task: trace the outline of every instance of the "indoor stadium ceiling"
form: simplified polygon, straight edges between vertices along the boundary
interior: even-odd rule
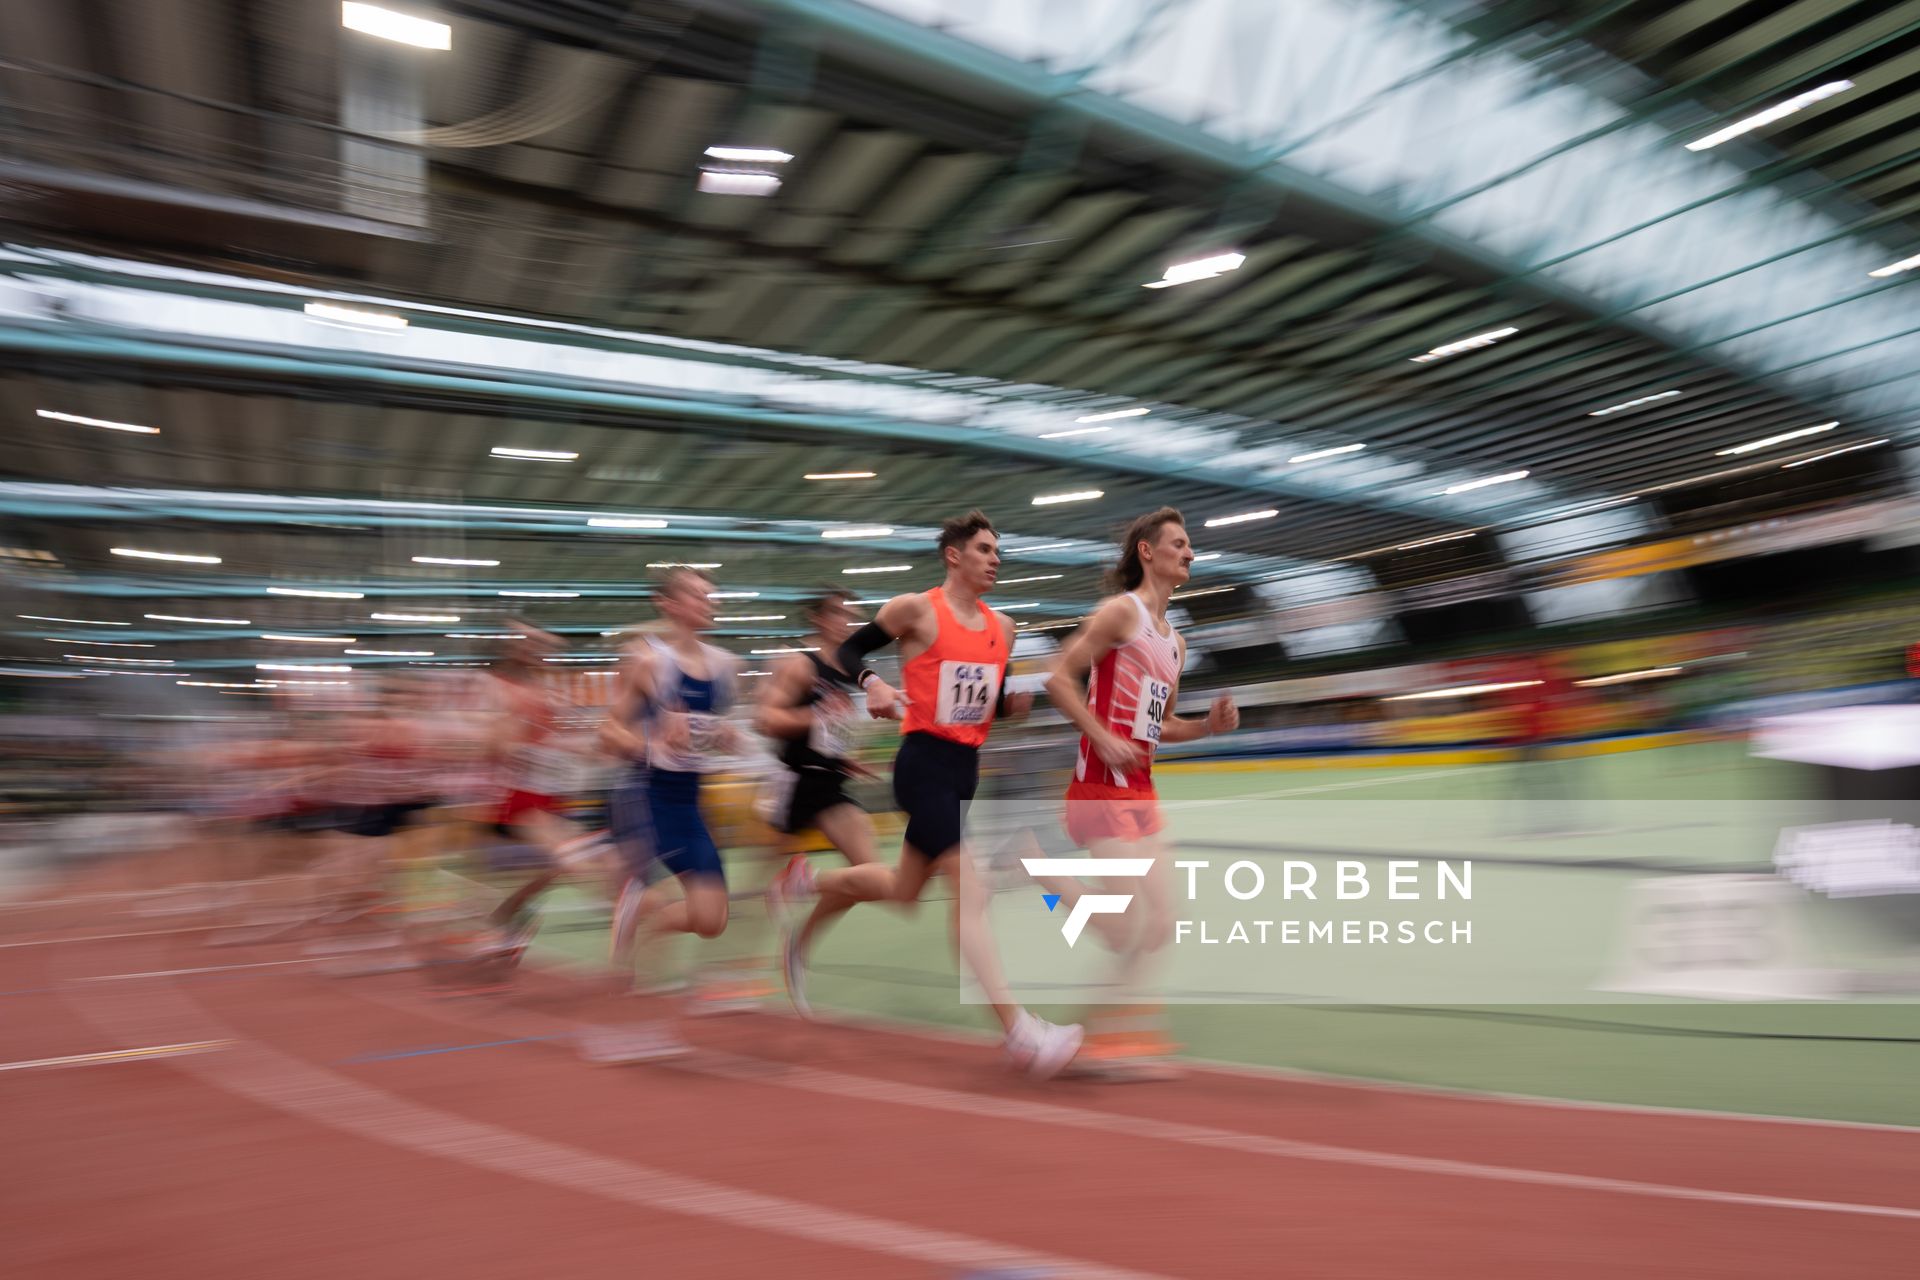
[[[1721,450],[1814,425],[1840,425],[1762,456],[1779,463],[1912,432],[1920,356],[1902,274],[1868,274],[1920,251],[1920,2],[1267,3],[1263,0],[461,1],[430,10],[453,28],[447,51],[404,49],[342,28],[335,0],[14,0],[0,8],[0,188],[11,318],[0,396],[10,441],[0,511],[11,541],[55,556],[67,575],[52,585],[140,619],[145,597],[288,579],[419,582],[415,548],[459,543],[503,564],[470,590],[624,585],[637,602],[651,562],[722,562],[725,583],[789,597],[865,563],[932,562],[925,531],[946,513],[979,504],[1061,576],[1007,597],[1067,617],[1095,596],[1099,541],[1135,512],[1167,500],[1199,519],[1273,510],[1273,517],[1198,531],[1213,582],[1265,578],[1416,541],[1534,521],[1749,463]],[[391,308],[412,321],[404,335],[344,333],[297,319],[313,297]],[[217,571],[142,576],[112,554],[133,528],[147,544],[223,555]],[[635,605],[587,591],[538,615],[583,630],[632,620]],[[1708,149],[1686,146],[1760,110],[1842,82],[1789,117]],[[769,171],[779,189],[761,197],[703,191],[703,169]],[[1232,252],[1239,268],[1153,292],[1168,266]],[[667,530],[573,531],[591,512],[663,514]],[[859,545],[818,536],[842,523],[888,524],[898,536]],[[35,417],[39,409],[163,428],[144,436]],[[784,163],[713,161],[712,145],[778,149]],[[493,458],[496,445],[575,452],[567,464]],[[400,523],[347,503],[427,503]],[[1082,432],[1081,419],[1128,407],[1151,412]],[[327,606],[268,601],[285,626]],[[1033,497],[1098,489],[1099,500],[1032,506]],[[854,470],[875,481],[808,482],[802,474]]]

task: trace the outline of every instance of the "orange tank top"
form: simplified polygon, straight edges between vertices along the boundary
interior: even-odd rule
[[[902,723],[902,733],[923,732],[977,748],[986,741],[997,706],[1005,667],[1010,657],[998,616],[982,602],[984,625],[977,630],[964,627],[954,616],[939,587],[926,593],[936,617],[936,637],[927,649],[902,665],[908,703]]]

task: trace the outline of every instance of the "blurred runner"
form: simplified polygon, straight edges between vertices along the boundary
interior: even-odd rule
[[[1172,866],[1151,769],[1159,744],[1188,741],[1237,728],[1239,717],[1229,694],[1218,695],[1202,719],[1172,716],[1186,655],[1185,642],[1166,617],[1169,596],[1188,580],[1194,553],[1180,512],[1165,506],[1132,522],[1124,536],[1120,563],[1110,579],[1119,592],[1105,599],[1061,648],[1047,686],[1050,702],[1082,732],[1073,779],[1066,791],[1067,831],[1094,858],[1150,858],[1148,877],[1111,886],[1136,896],[1126,913],[1091,916],[1092,926],[1116,957],[1112,988],[1119,1003],[1105,1005],[1088,1019],[1090,1032],[1084,1056],[1089,1065],[1165,1073],[1164,1061],[1175,1049],[1164,1032],[1164,1010],[1147,994],[1149,969],[1173,935]],[[1070,910],[1086,888],[1076,880],[1043,879]]]
[[[964,816],[978,785],[979,751],[998,715],[1024,716],[1032,695],[1008,693],[1004,686],[1015,633],[1012,620],[988,608],[981,598],[994,587],[999,563],[998,535],[983,512],[944,521],[937,544],[947,572],[943,586],[890,599],[873,620],[840,646],[831,666],[841,671],[857,671],[873,718],[902,718],[902,737],[893,772],[893,792],[908,820],[898,866],[868,864],[829,871],[817,876],[818,904],[788,940],[783,959],[795,1007],[806,1012],[804,960],[820,929],[859,902],[915,903],[937,871],[953,877],[956,894],[955,930],[961,954],[1001,1023],[1012,1064],[1041,1078],[1055,1074],[1071,1060],[1081,1044],[1081,1027],[1049,1025],[1014,1002],[1005,984],[988,913],[990,891],[963,842]],[[900,640],[904,691],[897,691],[861,665],[868,653]]]

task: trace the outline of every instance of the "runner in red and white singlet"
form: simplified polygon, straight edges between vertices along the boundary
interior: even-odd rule
[[[1193,740],[1238,727],[1238,714],[1229,695],[1218,695],[1203,718],[1186,719],[1171,715],[1185,661],[1185,642],[1165,616],[1170,597],[1189,577],[1194,553],[1180,512],[1165,507],[1133,521],[1123,538],[1121,561],[1112,578],[1120,591],[1103,601],[1061,649],[1046,687],[1052,704],[1082,731],[1074,776],[1065,796],[1068,835],[1097,858],[1151,858],[1148,877],[1111,888],[1137,894],[1128,912],[1092,917],[1098,935],[1118,956],[1115,1002],[1090,1019],[1085,1060],[1136,1066],[1169,1054],[1156,1007],[1141,1000],[1148,964],[1171,940],[1173,929],[1171,866],[1161,835],[1164,826],[1152,777],[1152,760],[1161,744]],[[1088,887],[1076,881],[1043,880],[1071,906]]]

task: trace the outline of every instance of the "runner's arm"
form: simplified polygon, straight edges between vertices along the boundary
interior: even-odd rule
[[[1088,673],[1111,651],[1128,640],[1137,621],[1132,607],[1123,595],[1111,598],[1072,634],[1054,659],[1046,688],[1050,704],[1058,709],[1094,744],[1115,736],[1100,722],[1087,701],[1084,691]]]
[[[784,662],[761,695],[755,722],[756,731],[767,737],[786,739],[805,736],[811,728],[812,717],[808,711],[797,706],[811,679],[812,663],[803,656],[795,656]]]

